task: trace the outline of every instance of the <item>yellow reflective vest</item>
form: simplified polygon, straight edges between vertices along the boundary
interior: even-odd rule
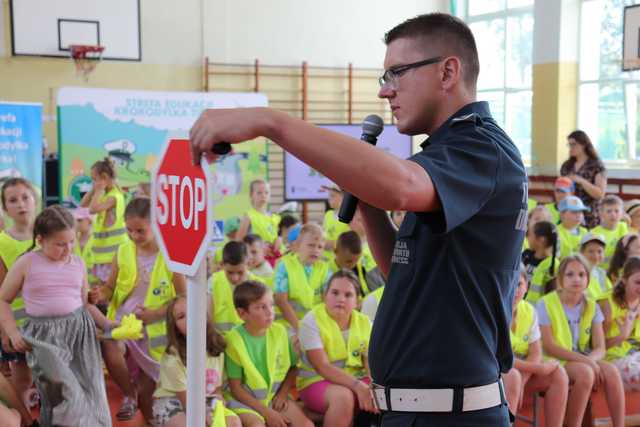
[[[364,296],[365,296],[371,293],[366,280],[365,274],[365,270],[362,263],[362,258],[360,258],[356,265],[357,276],[359,280],[362,292]],[[334,274],[340,269],[335,261],[335,255],[330,263],[329,261],[328,267],[330,274]]]
[[[0,234],[0,257],[7,271],[11,268],[19,256],[26,252],[31,248],[33,241],[31,240],[16,240],[6,232],[2,231]],[[16,296],[11,306],[17,326],[19,327],[23,324],[27,317],[24,301],[22,296]]]
[[[581,226],[577,226],[577,233],[567,229],[561,223],[557,227],[560,249],[560,258],[562,259],[574,253],[578,253],[580,249],[580,242],[583,236],[588,233],[587,229]]]
[[[93,232],[93,260],[95,264],[110,264],[118,248],[118,246],[128,241],[124,218],[125,202],[123,192],[117,187],[113,185],[112,189],[105,193],[100,200],[101,204],[111,197],[115,199],[116,203],[113,211],[115,215],[115,219],[110,226],[106,223],[110,218],[109,214],[111,209],[99,212],[96,217]]]
[[[289,351],[289,341],[287,331],[281,324],[274,323],[266,331],[267,365],[269,376],[269,382],[260,374],[249,354],[241,334],[237,330],[239,326],[229,331],[225,337],[227,344],[225,355],[242,368],[244,374],[243,385],[252,395],[266,407],[270,407],[270,402],[280,387],[291,367],[291,359]],[[254,410],[227,394],[228,407],[238,414],[245,413],[254,413]]]
[[[117,253],[118,274],[114,291],[108,307],[107,316],[110,320],[115,320],[117,310],[129,296],[137,285],[137,260],[135,243],[128,241],[119,246]],[[167,305],[176,295],[171,273],[165,263],[162,254],[158,252],[152,271],[148,288],[144,303],[144,307],[155,310]],[[145,326],[149,344],[150,355],[158,362],[164,353],[167,344],[166,329],[166,321],[162,319]]]
[[[600,267],[597,266],[592,268],[590,274],[590,278],[587,290],[587,296],[594,300],[598,300],[609,291],[613,287],[611,282],[607,275],[606,271]]]
[[[295,253],[284,255],[279,261],[283,263],[287,272],[289,289],[288,296],[289,303],[296,312],[298,319],[301,319],[314,305],[319,304],[322,300],[321,295],[323,286],[328,274],[328,263],[321,261],[317,261],[313,264],[311,273],[308,279],[305,272],[304,267]]]
[[[247,215],[251,223],[251,232],[258,235],[266,242],[271,244],[274,243],[278,236],[277,231],[280,220],[280,216],[276,214],[266,214],[258,211],[252,207],[247,211]]]
[[[548,315],[550,320],[553,336],[557,344],[568,351],[573,351],[573,341],[567,318],[557,291],[553,291],[542,298]],[[589,298],[585,298],[584,303],[584,307],[579,327],[578,350],[581,352],[587,352],[590,346],[591,338],[591,327],[596,311],[596,303]]]
[[[535,314],[535,309],[531,304],[524,300],[521,300],[517,306],[515,322],[515,331],[510,328],[510,334],[512,350],[518,357],[526,357],[529,351],[530,337],[529,335],[533,324]]]
[[[90,285],[97,284],[100,280],[91,273],[94,264],[93,243],[93,236],[90,236],[82,249],[80,246],[79,240],[77,238],[74,248],[74,254],[83,260],[87,273],[87,278]]]
[[[627,356],[631,350],[637,350],[638,348],[637,344],[634,346],[630,341],[640,343],[640,319],[636,318],[631,336],[620,344],[614,347],[608,348],[606,354],[606,360],[610,361],[623,358]],[[609,339],[614,338],[620,335],[620,329],[617,322],[624,323],[629,309],[622,309],[613,298],[612,291],[610,291],[602,295],[601,299],[608,301],[611,311],[611,323],[609,329],[606,334],[606,338]]]
[[[348,342],[346,342],[338,325],[328,313],[325,304],[318,304],[308,315],[314,317],[319,329],[325,352],[331,364],[358,378],[366,376],[365,358],[368,350],[371,331],[371,323],[368,317],[356,310],[352,310],[349,328]],[[298,364],[299,370],[297,380],[297,389],[300,391],[313,384],[324,379],[315,371],[304,351]]]
[[[213,306],[213,310],[211,314],[211,319],[216,327],[221,331],[226,333],[237,325],[244,323],[237,313],[234,303],[233,296],[233,291],[234,287],[228,280],[224,271],[218,271],[212,275],[210,280],[211,286],[211,291]],[[249,280],[263,282],[259,277],[249,273]]]

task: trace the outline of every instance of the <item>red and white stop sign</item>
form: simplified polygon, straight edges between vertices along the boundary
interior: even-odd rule
[[[200,165],[193,166],[189,139],[169,138],[156,167],[152,174],[151,188],[152,192],[151,211],[152,227],[168,266],[171,271],[189,275],[194,275],[207,250],[212,234],[213,214],[212,199],[208,194],[213,181],[208,167],[203,159]]]

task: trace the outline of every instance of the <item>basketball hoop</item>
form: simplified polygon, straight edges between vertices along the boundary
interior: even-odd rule
[[[69,48],[71,57],[75,64],[77,74],[82,74],[86,81],[88,80],[88,76],[95,68],[101,59],[105,46],[89,45],[70,45]]]

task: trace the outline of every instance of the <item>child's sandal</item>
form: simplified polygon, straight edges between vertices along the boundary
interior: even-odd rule
[[[122,421],[127,421],[133,419],[137,410],[137,405],[135,399],[129,397],[125,397],[121,406],[116,415],[117,420]]]

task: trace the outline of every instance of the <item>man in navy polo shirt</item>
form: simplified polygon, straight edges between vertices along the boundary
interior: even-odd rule
[[[385,37],[387,48],[379,96],[388,99],[400,132],[411,135],[429,134],[419,153],[404,161],[370,146],[269,109],[208,110],[203,113],[190,132],[195,158],[219,142],[240,142],[264,135],[359,198],[370,246],[381,270],[389,280],[375,321],[369,355],[374,386],[373,399],[367,398],[366,387],[359,381],[340,384],[356,393],[360,409],[374,411],[373,404],[383,412],[382,426],[509,426],[509,417],[499,376],[512,366],[509,329],[513,292],[518,275],[519,260],[527,217],[527,178],[518,150],[492,118],[486,102],[475,102],[479,63],[474,38],[466,24],[451,15],[434,13],[410,19],[391,30]],[[386,210],[409,211],[399,230],[392,225]]]

